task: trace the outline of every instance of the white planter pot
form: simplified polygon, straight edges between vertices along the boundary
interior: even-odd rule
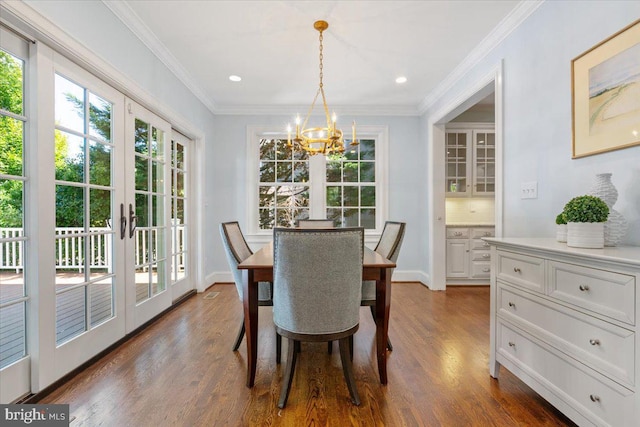
[[[567,242],[567,224],[557,224],[556,227],[556,238],[558,242]]]
[[[604,223],[579,223],[569,222],[567,225],[567,246],[581,248],[604,248]]]

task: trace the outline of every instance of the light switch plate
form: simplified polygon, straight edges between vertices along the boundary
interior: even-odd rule
[[[537,181],[531,181],[529,182],[522,182],[521,185],[521,199],[536,199],[537,197]]]

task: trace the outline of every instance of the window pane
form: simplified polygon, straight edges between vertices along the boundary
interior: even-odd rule
[[[344,162],[343,165],[344,171],[343,178],[343,182],[358,182],[358,162]]]
[[[164,193],[164,187],[163,189],[164,181],[164,164],[160,162],[156,161],[151,161],[152,173],[152,178],[151,182],[152,186],[152,192]]]
[[[81,228],[60,229],[56,229],[56,236],[60,236],[73,235],[69,237],[60,237],[55,240],[56,268],[56,285],[67,286],[75,284],[83,283],[85,278],[82,272],[84,265],[84,237],[73,234],[83,231]]]
[[[287,140],[282,140],[278,139],[280,140],[276,140],[276,159],[279,160],[288,160],[292,159],[292,150],[288,145],[286,141]]]
[[[341,182],[341,177],[342,167],[341,163],[339,159],[332,159],[327,161],[326,168],[326,178],[327,182]]]
[[[112,107],[110,103],[95,94],[90,94],[89,97],[90,106],[89,117],[89,132],[91,136],[110,142],[111,140],[111,113]]]
[[[60,131],[56,129],[55,134],[55,155],[56,179],[71,182],[84,182],[85,153],[85,139],[75,135]]]
[[[113,233],[105,233],[105,228],[93,228],[91,229],[94,233],[89,236],[89,257],[91,272],[91,278],[93,278],[108,274],[113,272],[111,261],[112,259],[112,255],[111,251],[113,247]],[[101,233],[95,233],[98,231],[104,231]]]
[[[185,195],[184,176],[184,172],[180,171],[177,171],[175,175],[176,177],[176,182],[173,190],[175,191],[172,193],[179,197],[184,197]]]
[[[185,146],[177,142],[176,141],[175,154],[175,161],[174,165],[179,169],[185,169],[184,158],[185,160]]]
[[[13,241],[11,242],[4,242],[0,243],[2,247],[2,252],[0,252],[2,266],[13,267],[10,269],[6,269],[0,270],[0,304],[26,296],[23,262],[23,241]],[[10,237],[22,233],[13,232],[5,229],[0,231],[0,237]]]
[[[151,277],[152,283],[152,291],[153,295],[157,294],[165,290],[166,290],[166,286],[165,261],[160,261],[157,263],[152,265],[151,271],[152,273]]]
[[[359,148],[360,150],[360,160],[375,160],[375,140],[366,139],[364,140],[360,140]]]
[[[173,219],[175,220],[176,224],[184,224],[185,222],[185,217],[184,206],[185,202],[184,199],[176,199],[174,204],[174,208],[175,210],[173,214]]]
[[[24,208],[23,204],[24,196],[23,191],[24,187],[24,183],[18,180],[0,179],[0,228],[18,228],[22,230],[23,224]]]
[[[359,187],[353,186],[344,186],[344,206],[359,206]]]
[[[361,195],[360,202],[360,206],[376,206],[375,187],[373,186],[364,186],[360,188]]]
[[[259,173],[260,177],[260,182],[275,182],[275,162],[270,162],[260,161],[260,169]]]
[[[165,197],[160,195],[153,195],[152,198],[153,225],[154,226],[162,226],[164,223],[165,212],[164,207],[164,203]]]
[[[0,116],[0,150],[2,150],[2,154],[0,157],[0,174],[19,176],[23,176],[23,132],[24,126],[23,122],[7,116]],[[0,96],[1,100],[5,96]]]
[[[0,308],[0,369],[20,359],[26,355],[26,339],[25,335],[26,327],[26,317],[25,302],[22,302]]]
[[[294,162],[294,174],[293,178],[294,182],[308,182],[309,178],[309,167],[308,162]]]
[[[3,86],[0,98],[0,108],[18,115],[23,115],[23,102],[24,62],[8,53],[0,49],[0,74],[7,77],[1,81]]]
[[[360,182],[375,182],[375,162],[360,162]]]
[[[260,139],[260,159],[265,160],[275,160],[275,140],[271,139]]]
[[[343,226],[342,215],[342,209],[333,209],[329,208],[328,210],[327,208],[327,219],[331,219],[334,223],[337,228],[339,228]]]
[[[55,121],[57,126],[62,126],[80,133],[85,133],[84,120],[85,122],[85,93],[84,88],[57,74],[55,75]]]
[[[91,141],[89,153],[90,161],[89,167],[90,183],[95,185],[110,186],[111,184],[111,175],[112,151],[111,146]]]
[[[56,185],[56,227],[73,227],[84,228],[84,189],[80,187],[61,185]]]
[[[276,186],[259,186],[259,207],[261,208],[270,207],[275,205],[275,198]]]
[[[100,228],[108,227],[108,222],[111,217],[111,191],[107,190],[94,189],[90,189],[89,192],[90,227],[102,227]]]
[[[113,317],[113,301],[112,303],[113,286],[112,282],[114,278],[106,278],[102,281],[94,283],[89,286],[90,300],[90,322],[92,327],[112,317]]]
[[[138,153],[145,154],[149,154],[149,129],[150,125],[136,118],[135,123],[135,151]]]
[[[135,182],[136,190],[145,191],[149,191],[149,159],[139,156],[135,156]]]
[[[361,209],[360,222],[360,226],[365,228],[368,229],[375,229],[375,209]]]
[[[326,206],[342,206],[342,187],[338,186],[328,186],[326,190]]]
[[[136,268],[135,278],[136,288],[136,303],[139,303],[149,298],[151,294],[149,270],[148,266],[140,266]]]
[[[355,227],[359,226],[359,211],[356,207],[356,209],[344,209],[344,227]]]
[[[86,331],[86,319],[85,315],[86,305],[86,286],[82,286],[67,292],[60,293],[56,295],[56,343],[60,344],[67,341],[76,336]]]
[[[275,224],[275,209],[259,209],[259,225],[260,229],[272,229]]]
[[[141,194],[139,193],[135,195],[135,214],[137,218],[136,223],[137,227],[149,227],[149,222],[148,209],[149,211],[148,202],[148,196],[145,194]]]
[[[151,153],[152,157],[160,160],[164,160],[164,152],[165,132],[152,126]]]

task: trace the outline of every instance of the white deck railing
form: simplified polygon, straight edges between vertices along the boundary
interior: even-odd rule
[[[81,234],[85,230],[80,227],[57,227],[56,232],[56,269],[77,269],[81,272],[85,267],[85,260],[83,239],[89,238],[89,264],[91,268],[111,269],[111,258],[112,250],[111,229],[95,227],[90,229],[91,235]],[[15,270],[18,274],[23,268],[23,248],[24,240],[20,239],[24,236],[23,228],[0,228],[0,270]],[[150,246],[157,238],[156,229],[148,230],[140,229],[136,232],[135,241],[136,264],[144,264],[150,261],[146,257],[147,251]],[[176,226],[177,235],[175,239],[172,238],[172,252],[176,253],[176,246],[184,247],[184,226]],[[182,253],[177,256],[178,267],[184,267],[184,257]]]

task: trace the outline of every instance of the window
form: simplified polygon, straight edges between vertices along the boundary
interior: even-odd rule
[[[28,297],[25,279],[25,244],[27,237],[24,232],[25,214],[25,190],[26,184],[24,155],[26,148],[25,130],[27,123],[25,108],[25,61],[6,50],[0,49],[0,82],[2,82],[2,95],[0,99],[0,178],[0,369],[26,356],[26,305]],[[15,52],[26,58],[28,48],[17,42]]]
[[[187,170],[189,154],[189,149],[188,140],[180,135],[174,133],[174,139],[172,140],[171,159],[171,210],[172,214],[171,219],[171,282],[172,284],[184,279],[188,270],[187,266],[188,258],[188,230],[190,225],[188,221],[188,199],[189,195],[188,191],[189,175]]]
[[[330,218],[339,227],[361,226],[373,233],[380,233],[386,213],[386,127],[369,127],[365,129],[359,129],[361,137],[357,146],[350,146],[347,140],[345,153],[327,156],[310,156],[306,153],[291,149],[283,135],[259,130],[250,131],[249,148],[253,159],[248,166],[248,180],[250,199],[249,234],[265,234],[275,227],[293,227],[298,219],[315,218]]]

